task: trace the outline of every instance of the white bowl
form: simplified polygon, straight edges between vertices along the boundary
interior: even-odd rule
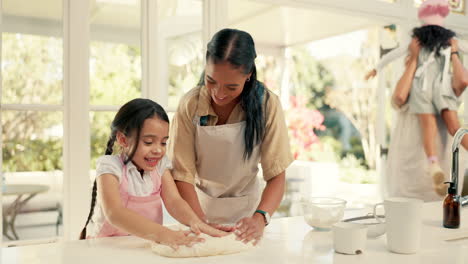
[[[304,218],[308,225],[312,227],[317,230],[331,230],[332,226],[336,223],[340,222],[343,218],[346,201],[342,199],[330,197],[305,197],[301,199],[301,203],[304,215]]]
[[[366,225],[368,229],[367,233],[367,237],[370,238],[376,238],[386,233],[385,224],[385,220],[384,216],[379,215],[379,219],[382,219],[382,222],[377,221],[373,215],[369,215],[371,216],[367,216],[352,218],[344,220],[344,222],[351,222],[359,224]]]

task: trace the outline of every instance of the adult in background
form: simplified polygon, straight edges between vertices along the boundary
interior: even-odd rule
[[[444,199],[439,193],[446,192],[448,186],[444,184],[436,187],[439,188],[435,193],[431,176],[427,173],[429,164],[423,146],[422,129],[417,114],[414,114],[409,111],[408,100],[411,95],[411,89],[418,64],[418,58],[420,47],[418,41],[414,40],[409,45],[409,55],[406,60],[406,69],[396,86],[391,99],[392,106],[396,111],[396,121],[395,126],[392,131],[387,164],[385,176],[382,183],[385,197],[394,196],[400,196],[421,199],[425,201],[432,201]],[[451,155],[452,138],[440,114],[436,115],[437,125],[437,135],[434,139],[437,153],[440,153],[440,164],[442,169],[446,175],[450,175],[452,153]],[[460,147],[460,186],[462,186],[463,174],[467,166],[464,157],[467,152]],[[461,70],[466,73],[466,71],[458,60],[454,60],[452,66],[454,71]],[[463,89],[459,94],[463,93]],[[446,178],[443,180],[450,180]]]

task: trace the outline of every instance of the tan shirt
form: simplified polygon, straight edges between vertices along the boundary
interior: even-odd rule
[[[196,126],[193,121],[195,116],[209,116],[207,125],[212,126],[216,125],[218,118],[211,105],[211,98],[206,87],[195,87],[182,97],[172,122],[169,136],[170,140],[168,154],[171,158],[173,162],[173,168],[172,173],[175,180],[182,181],[193,184],[195,183],[196,167],[196,151],[195,146]],[[293,159],[290,149],[288,134],[283,111],[278,97],[268,89],[269,97],[266,116],[266,126],[264,138],[261,144],[261,164],[263,172],[263,177],[267,181],[283,172],[292,163]],[[245,120],[245,112],[238,103],[233,110],[228,119],[226,124],[238,123]],[[223,146],[213,146],[214,148]],[[241,140],[238,144],[242,144]]]

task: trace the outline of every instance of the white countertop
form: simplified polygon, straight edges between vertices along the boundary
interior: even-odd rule
[[[149,243],[136,237],[119,237],[80,241],[72,241],[1,249],[1,264],[36,264],[40,263],[49,264],[97,264],[123,264],[188,263],[192,264],[201,263],[205,264],[210,263],[234,264],[245,263],[306,263],[310,264],[329,263],[339,264],[344,263],[350,264],[357,263],[377,263],[381,264],[390,263],[408,263],[415,264],[419,263],[468,264],[468,238],[450,242],[443,239],[456,235],[464,234],[468,235],[468,224],[463,222],[464,220],[468,221],[468,208],[462,209],[462,223],[460,229],[447,229],[442,227],[442,202],[424,204],[423,228],[421,249],[417,254],[409,255],[396,254],[388,252],[386,248],[385,235],[377,239],[367,241],[367,249],[363,254],[354,256],[338,254],[333,251],[332,232],[317,232],[307,225],[302,217],[296,217],[276,219],[267,227],[264,238],[258,247],[249,251],[231,255],[198,258],[176,259],[167,258],[156,255],[149,249]]]

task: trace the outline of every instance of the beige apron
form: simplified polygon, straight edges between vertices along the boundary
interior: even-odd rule
[[[196,188],[201,207],[209,222],[223,224],[234,224],[243,217],[252,216],[257,208],[260,198],[260,191],[259,178],[257,177],[258,169],[258,164],[260,160],[260,144],[256,145],[249,160],[244,160],[243,156],[244,152],[244,141],[245,121],[239,123],[214,126],[200,126],[200,117],[195,116],[194,122],[197,126],[196,135],[196,157],[197,177]]]

